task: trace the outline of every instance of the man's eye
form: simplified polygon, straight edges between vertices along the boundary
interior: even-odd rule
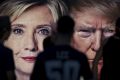
[[[42,28],[40,29],[36,32],[40,34],[38,35],[43,35],[47,36],[51,34],[51,30],[50,30],[46,28]]]
[[[103,32],[107,33],[111,33],[115,32],[115,30],[109,29],[104,29]]]
[[[103,32],[104,36],[107,37],[113,36],[115,34],[115,30],[111,29],[104,29]]]
[[[90,36],[91,36],[92,31],[88,30],[79,30],[81,31],[77,32],[80,37],[86,38]]]
[[[17,35],[22,35],[24,31],[22,29],[16,28],[12,30],[13,33]]]

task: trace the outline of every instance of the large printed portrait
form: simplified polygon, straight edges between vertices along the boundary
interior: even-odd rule
[[[52,32],[54,28],[54,26],[51,26],[57,21],[59,17],[65,14],[64,3],[58,0],[6,0],[0,3],[0,16],[8,16],[10,17],[11,27],[11,31],[10,35],[7,40],[4,40],[3,43],[5,46],[13,50],[13,54],[15,65],[16,80],[29,80],[32,72],[33,66],[35,62],[35,60],[38,54],[39,53],[43,51],[43,41],[47,36],[51,35]],[[3,35],[6,36],[7,34]]]
[[[35,61],[36,57],[37,57],[38,53],[43,51],[43,40],[48,36],[52,35],[55,29],[55,26],[53,26],[60,17],[67,14],[71,16],[75,22],[74,34],[73,35],[71,42],[71,46],[75,48],[77,50],[82,52],[87,56],[90,68],[92,69],[94,65],[93,66],[93,62],[96,60],[95,58],[105,40],[114,35],[115,33],[115,22],[119,15],[119,9],[116,2],[113,1],[109,2],[106,0],[4,0],[6,1],[1,1],[0,5],[0,16],[4,16],[5,15],[10,17],[11,25],[11,32],[7,40],[4,40],[4,45],[9,48],[13,50],[13,53],[15,65],[15,71],[17,79],[17,80],[21,80],[21,79],[25,80],[29,80]],[[98,60],[96,63],[98,68],[98,73],[100,73],[103,61],[101,56],[98,56]],[[99,53],[100,55],[103,53]],[[67,26],[66,26],[66,27],[70,28]]]

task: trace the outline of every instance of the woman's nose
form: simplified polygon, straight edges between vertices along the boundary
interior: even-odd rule
[[[31,38],[27,37],[26,41],[25,42],[25,50],[36,51],[38,50],[37,42],[36,41],[33,37]]]

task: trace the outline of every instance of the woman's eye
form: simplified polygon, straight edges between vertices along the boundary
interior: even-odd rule
[[[51,30],[46,28],[42,28],[40,29],[36,32],[40,34],[38,35],[43,35],[47,36],[51,34]]]
[[[16,28],[12,30],[13,33],[17,35],[22,35],[24,31],[23,30],[19,28]]]
[[[86,38],[92,35],[90,34],[93,33],[89,30],[80,30],[78,33],[80,37]]]

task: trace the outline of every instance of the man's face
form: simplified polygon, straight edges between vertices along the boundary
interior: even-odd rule
[[[100,47],[102,42],[107,38],[111,36],[115,33],[115,27],[109,20],[104,17],[101,16],[95,12],[93,11],[95,10],[93,10],[84,12],[75,11],[72,13],[71,14],[71,15],[75,21],[75,26],[74,33],[72,41],[72,43],[71,43],[73,47],[82,52],[85,53],[85,54],[87,57],[89,61],[91,67],[96,54]]]

